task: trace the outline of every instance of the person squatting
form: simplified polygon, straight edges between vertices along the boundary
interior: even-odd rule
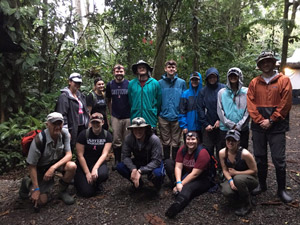
[[[278,187],[277,195],[285,204],[293,201],[286,189],[285,133],[288,129],[288,116],[292,102],[292,88],[289,78],[276,70],[276,60],[272,52],[262,52],[255,61],[261,74],[250,81],[249,88],[243,87],[243,74],[241,69],[235,67],[228,69],[226,86],[220,82],[220,75],[217,69],[212,67],[207,70],[205,76],[205,85],[202,89],[202,75],[195,70],[190,76],[188,90],[184,79],[179,78],[177,71],[177,63],[172,59],[165,63],[165,73],[159,81],[151,77],[153,69],[147,62],[140,60],[131,66],[132,72],[136,77],[129,82],[125,77],[125,67],[117,63],[112,70],[114,79],[105,85],[101,77],[95,78],[93,91],[87,98],[79,90],[82,80],[80,73],[72,73],[69,77],[69,86],[61,90],[55,112],[50,113],[45,120],[47,128],[32,141],[26,161],[28,163],[29,175],[23,178],[19,192],[20,199],[31,199],[36,209],[48,202],[50,190],[53,186],[56,171],[63,173],[59,182],[58,197],[66,204],[73,204],[76,200],[68,192],[67,187],[73,182],[79,196],[90,197],[103,192],[103,184],[108,178],[108,168],[106,160],[110,150],[113,149],[115,162],[112,168],[131,183],[134,191],[143,189],[146,179],[151,183],[156,194],[160,196],[164,181],[168,178],[175,200],[165,211],[166,217],[173,218],[191,202],[194,197],[209,191],[212,186],[210,175],[212,155],[218,160],[218,181],[221,192],[228,200],[238,204],[234,213],[238,216],[246,216],[252,209],[251,196],[256,196],[268,190],[266,180],[268,171],[267,144],[269,144],[273,163],[275,167]],[[249,129],[252,129],[253,155],[248,151]],[[46,143],[41,151],[37,145],[37,139]],[[76,146],[76,162],[72,162],[72,152]],[[107,109],[111,116],[106,115]],[[109,132],[110,127],[113,132]]]

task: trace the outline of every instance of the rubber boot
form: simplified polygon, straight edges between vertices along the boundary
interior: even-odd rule
[[[58,194],[59,199],[61,199],[66,205],[70,205],[74,204],[75,200],[67,191],[67,189],[69,185],[69,183],[64,182],[61,178],[59,181],[59,196]]]
[[[170,157],[170,146],[163,146],[163,160],[169,159]]]
[[[254,189],[252,190],[251,194],[255,196],[256,195],[258,195],[267,190],[267,186],[266,181],[268,169],[267,166],[258,166],[258,178],[259,182],[258,186]]]
[[[278,187],[278,191],[277,194],[279,198],[280,198],[282,202],[287,203],[289,203],[293,201],[292,197],[288,195],[285,188],[286,184],[286,172],[285,168],[283,169],[276,169],[276,175]]]
[[[175,160],[176,158],[177,152],[179,148],[180,147],[174,147],[173,145],[172,150],[172,159]]]
[[[121,162],[121,153],[122,147],[117,147],[113,148],[113,150],[115,159],[115,163],[112,167],[113,172],[115,169],[116,171],[116,167],[119,162]]]
[[[250,196],[247,196],[243,201],[242,199],[240,200],[244,202],[242,206],[238,209],[235,211],[235,215],[240,216],[244,216],[250,212],[252,208],[251,205],[251,203]]]
[[[29,189],[31,184],[32,183],[30,178],[27,176],[23,178],[21,184],[19,191],[19,197],[22,199],[27,199],[29,194],[30,189],[29,191]]]
[[[176,198],[175,202],[169,207],[165,213],[165,217],[166,216],[169,218],[174,218],[180,211],[184,209],[184,208],[188,203],[188,199],[185,197],[179,194]]]

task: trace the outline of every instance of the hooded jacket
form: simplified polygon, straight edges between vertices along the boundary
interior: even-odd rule
[[[206,86],[201,90],[197,99],[197,105],[198,115],[203,128],[204,127],[205,128],[209,125],[214,126],[215,122],[220,119],[217,113],[217,104],[218,94],[219,90],[225,87],[225,85],[221,83],[219,83],[219,73],[217,69],[213,67],[210,67],[206,72],[205,76]],[[210,75],[214,73],[217,77],[217,82],[213,85],[209,84],[207,80],[209,75]]]
[[[218,115],[220,119],[220,130],[225,131],[235,128],[240,131],[245,131],[243,130],[249,129],[249,114],[247,110],[247,92],[248,88],[243,87],[243,76],[242,71],[238,68],[231,68],[227,74],[227,84],[225,88],[221,89],[218,93],[218,102],[217,109]],[[235,71],[235,74],[239,76],[238,86],[238,90],[235,92],[233,91],[228,78],[232,71]]]
[[[131,106],[131,121],[137,117],[143,117],[146,121],[152,127],[156,127],[157,123],[157,118],[161,105],[161,88],[157,80],[153,78],[149,77],[144,86],[142,87],[138,78],[136,78],[130,81],[128,87],[128,92],[129,102]]]
[[[60,95],[56,104],[56,109],[54,111],[59,112],[63,115],[64,119],[64,127],[68,129],[71,135],[71,145],[75,146],[78,131],[79,115],[78,110],[79,112],[79,105],[78,101],[74,98],[69,88],[65,87],[66,88],[59,90],[61,91],[61,95]],[[84,123],[86,128],[88,127],[89,119],[89,115],[86,103],[86,97],[79,91],[77,91],[76,95],[83,105],[83,113]]]
[[[279,73],[267,84],[261,75],[255,78],[250,82],[249,86],[249,90],[247,94],[248,106],[248,110],[251,117],[252,118],[251,129],[257,131],[265,133],[279,133],[288,131],[289,127],[289,112],[291,108],[292,104],[292,88],[291,83],[289,78],[281,73]],[[270,119],[274,122],[269,129],[265,130],[259,126],[259,122],[264,119]]]
[[[163,74],[161,80],[159,80],[159,83],[161,87],[162,95],[162,102],[160,116],[164,119],[168,121],[176,121],[178,120],[179,108],[180,99],[183,92],[187,89],[186,87],[186,83],[183,79],[179,78],[177,74],[176,74],[172,80],[171,79],[167,77],[167,74]]]
[[[181,129],[188,129],[188,131],[200,131],[201,129],[201,124],[197,114],[197,107],[196,100],[199,93],[202,88],[202,79],[201,75],[198,71],[197,73],[200,78],[199,84],[197,88],[198,89],[194,89],[191,84],[191,81],[189,81],[189,89],[183,92],[183,93],[180,100],[180,106],[178,119],[179,125]]]

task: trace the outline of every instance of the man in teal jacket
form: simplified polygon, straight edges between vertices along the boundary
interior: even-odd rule
[[[179,108],[180,99],[182,94],[186,89],[186,82],[182,79],[178,77],[177,70],[177,65],[174,60],[170,60],[165,63],[165,71],[166,73],[162,75],[162,79],[158,80],[161,87],[162,95],[162,104],[160,113],[158,119],[161,140],[163,146],[164,160],[170,158],[170,149],[172,146],[172,158],[175,160],[177,152],[179,148],[180,144],[181,134],[182,132],[179,126],[178,120]]]
[[[150,124],[154,131],[156,130],[157,122],[157,117],[159,113],[159,110],[161,106],[161,89],[160,85],[157,80],[151,77],[151,73],[153,69],[149,64],[142,60],[139,60],[136,64],[132,65],[132,71],[137,77],[129,82],[128,91],[129,100],[131,107],[131,119],[138,117],[143,117],[146,121],[146,123]]]

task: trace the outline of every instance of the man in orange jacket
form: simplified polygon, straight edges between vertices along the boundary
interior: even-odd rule
[[[256,60],[258,68],[262,71],[262,74],[251,81],[248,88],[247,99],[247,105],[250,116],[252,120],[251,126],[253,139],[253,146],[255,158],[257,163],[259,183],[258,187],[252,191],[253,196],[267,190],[267,186],[266,181],[268,169],[267,150],[267,144],[269,144],[273,163],[275,165],[278,190],[277,194],[282,201],[287,203],[292,201],[292,197],[288,195],[285,188],[286,184],[286,169],[285,150],[286,142],[285,133],[289,128],[289,123],[288,118],[292,103],[292,86],[289,78],[283,74],[275,70],[276,60],[272,52],[262,52]]]

